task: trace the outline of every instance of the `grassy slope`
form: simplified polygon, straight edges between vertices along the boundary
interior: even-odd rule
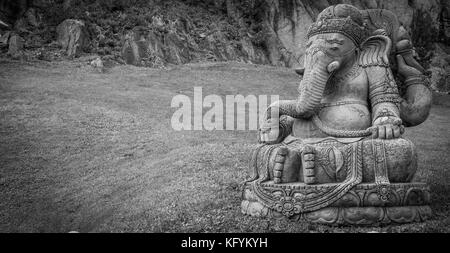
[[[229,63],[186,65],[167,70],[160,70],[121,66],[111,69],[106,73],[97,73],[82,62],[25,64],[1,60],[0,68],[0,231],[21,232],[113,231],[160,232],[260,232],[281,231],[285,232],[308,231],[332,232],[349,231],[450,231],[449,189],[450,179],[448,167],[450,142],[448,135],[450,105],[448,96],[439,98],[428,121],[419,127],[409,130],[407,134],[417,145],[420,152],[420,169],[416,178],[431,184],[434,218],[426,223],[409,225],[359,228],[322,226],[304,223],[291,223],[284,220],[263,220],[245,216],[240,213],[240,184],[249,174],[247,166],[251,149],[256,145],[256,131],[173,131],[170,126],[170,119],[175,109],[170,107],[171,97],[180,93],[192,96],[194,86],[203,86],[203,94],[279,94],[281,98],[295,97],[297,76],[289,70],[270,67]]]

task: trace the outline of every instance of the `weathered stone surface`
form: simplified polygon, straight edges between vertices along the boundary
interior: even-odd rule
[[[94,69],[100,73],[103,73],[104,71],[104,66],[103,62],[100,57],[97,57],[97,58],[91,61],[90,64]]]
[[[162,66],[166,63],[165,58],[165,46],[162,41],[163,41],[163,37],[159,34],[149,30],[144,27],[136,27],[125,35],[123,48],[122,49],[122,57],[126,63],[138,66],[148,66],[153,67]]]
[[[9,45],[9,42],[8,44],[11,34],[11,33],[12,32],[8,31],[4,33],[0,36],[0,46],[4,47]]]
[[[258,64],[268,64],[271,62],[269,62],[267,57],[264,52],[264,50],[260,47],[255,46],[251,41],[251,39],[247,37],[245,37],[241,39],[242,50],[246,56],[246,57],[250,62]]]
[[[189,26],[188,22],[183,25],[181,21],[172,23],[169,32],[165,30],[162,20],[158,18],[153,18],[154,28],[150,29],[145,27],[135,27],[125,35],[122,50],[122,56],[126,63],[139,66],[159,67],[168,64],[182,64],[194,61],[208,60],[209,61],[225,61],[230,60],[251,62],[252,63],[268,63],[263,50],[254,46],[248,38],[242,38],[240,45],[228,43],[230,40],[224,34],[219,31],[212,32],[208,34],[200,34],[200,38],[196,41],[184,30]]]
[[[388,201],[383,201],[377,193],[378,186],[373,183],[362,183],[355,186],[338,200],[330,204],[331,207],[338,207],[342,206],[349,207],[365,207],[376,206],[380,207],[385,206],[421,206],[430,204],[430,188],[424,183],[391,183],[388,190],[391,197]],[[314,191],[319,191],[323,188],[330,187],[330,185],[323,184],[307,185],[302,183],[277,184],[272,181],[261,183],[265,188],[278,193],[281,195],[289,195],[301,198],[303,192],[307,190]],[[243,199],[250,201],[258,201],[257,197],[249,186],[244,189]]]
[[[408,184],[393,184],[392,186],[396,193],[402,195],[395,198],[399,202],[385,204],[380,200],[373,200],[372,196],[377,199],[376,193],[377,186],[374,184],[365,184],[357,186],[350,192],[337,202],[325,208],[315,211],[302,213],[289,217],[290,220],[299,221],[305,221],[324,224],[355,225],[369,225],[379,223],[400,223],[420,222],[429,219],[432,213],[429,204],[429,188],[424,184],[406,183]],[[243,214],[263,218],[267,217],[272,218],[277,218],[285,216],[277,210],[272,210],[260,204],[255,197],[251,189],[246,187],[245,190],[244,199],[241,203],[241,210]],[[284,186],[295,192],[301,188],[316,187],[318,191],[321,186],[308,186],[299,184]]]
[[[192,58],[191,51],[187,42],[180,38],[177,34],[173,32],[170,32],[164,36],[164,42],[165,48],[164,52],[166,56],[165,59],[170,63],[177,64],[181,64],[189,62]]]
[[[23,51],[24,41],[19,35],[15,34],[11,36],[9,40],[9,45],[8,54],[12,56],[12,57],[16,57],[20,55]]]
[[[84,22],[79,20],[67,19],[60,24],[57,28],[57,35],[58,35],[57,39],[63,50],[65,50],[67,55],[73,57],[77,57],[83,52],[88,49],[89,43],[89,37]]]
[[[237,60],[242,56],[242,52],[239,52],[235,46],[236,45],[231,45],[223,42],[227,40],[224,34],[220,32],[216,32],[206,36],[200,44],[199,47],[210,52],[213,58],[212,60],[218,61],[233,60]]]

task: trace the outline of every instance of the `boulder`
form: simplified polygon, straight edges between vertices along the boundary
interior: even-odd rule
[[[103,73],[104,71],[104,66],[103,62],[100,57],[97,57],[97,58],[91,61],[90,64],[92,67],[100,73]]]
[[[19,36],[20,35],[14,34],[9,39],[9,45],[8,54],[14,58],[18,57],[23,53],[24,39]]]
[[[86,51],[89,46],[89,38],[85,24],[83,21],[71,19],[67,19],[62,22],[57,28],[57,41],[61,46],[63,50],[65,50],[67,55],[71,57],[78,57],[81,53]]]
[[[11,36],[11,32],[9,31],[6,32],[0,36],[0,47],[8,47],[9,45],[9,40]]]

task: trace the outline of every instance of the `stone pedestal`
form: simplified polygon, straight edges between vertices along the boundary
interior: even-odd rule
[[[241,204],[241,209],[244,214],[258,217],[285,218],[296,221],[306,221],[323,224],[356,225],[361,225],[420,222],[428,219],[431,215],[431,210],[429,206],[430,198],[430,194],[429,187],[423,183],[398,183],[390,184],[381,188],[379,185],[372,183],[364,183],[355,186],[342,197],[335,202],[330,204],[326,207],[315,211],[306,212],[302,212],[302,198],[321,190],[325,187],[332,187],[334,184],[318,185],[307,185],[303,183],[274,184],[271,180],[260,184],[263,189],[272,195],[277,197],[278,201],[273,202],[270,206],[263,204],[254,192],[254,187],[257,182],[249,182],[244,185],[243,194],[243,200]]]

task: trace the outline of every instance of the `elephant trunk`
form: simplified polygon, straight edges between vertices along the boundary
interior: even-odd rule
[[[432,102],[432,94],[429,88],[424,84],[415,84],[409,86],[406,91],[405,95],[403,96],[403,100],[400,105],[400,116],[402,120],[404,125],[408,127],[415,126],[420,124],[426,120],[429,114]]]
[[[299,95],[297,100],[283,100],[277,101],[270,105],[266,113],[266,120],[276,116],[286,115],[295,118],[308,118],[314,115],[316,109],[320,104],[326,84],[333,72],[340,67],[340,63],[326,55],[325,53],[320,50],[313,50],[314,51],[311,55],[308,51],[305,60],[306,69],[300,69],[297,73],[302,74],[303,78],[298,86]]]
[[[319,105],[323,96],[323,93],[328,80],[335,69],[339,68],[339,64],[337,61],[329,62],[332,61],[323,55],[318,57],[317,56],[315,63],[309,68],[307,67],[303,78],[299,85],[299,96],[296,102],[296,115],[300,115],[302,117],[309,117],[313,115],[315,110]],[[321,51],[317,54],[323,54]]]

